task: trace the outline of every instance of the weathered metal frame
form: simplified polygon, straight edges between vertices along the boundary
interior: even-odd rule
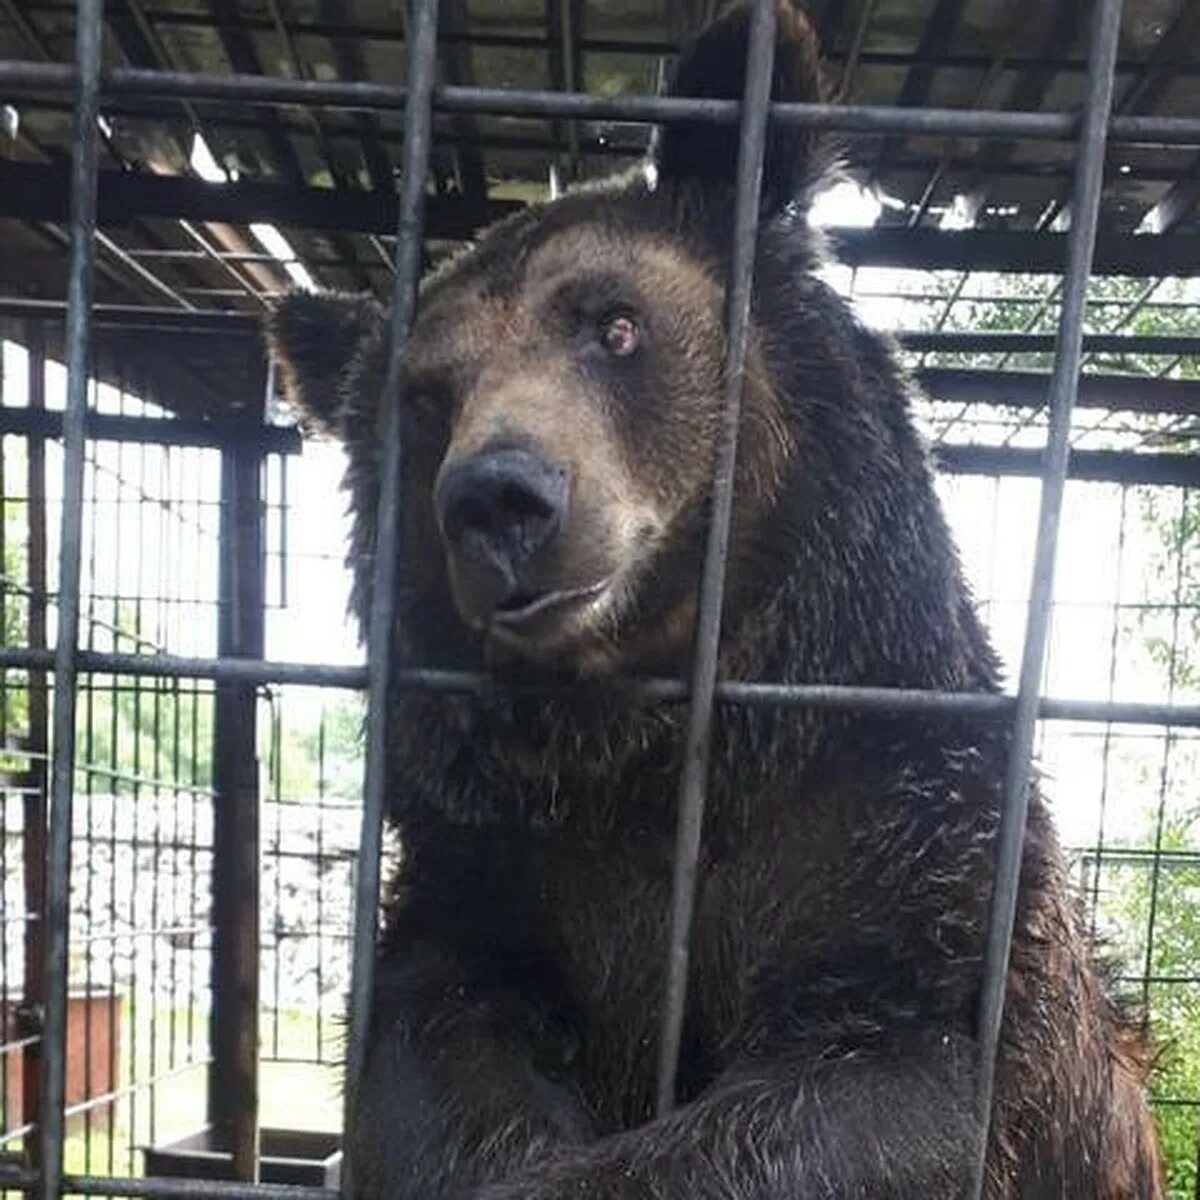
[[[1200,119],[1110,115],[1121,0],[1097,0],[1087,67],[1087,100],[1082,115],[769,103],[752,70],[745,102],[634,97],[611,99],[562,93],[433,86],[438,0],[411,0],[408,87],[125,69],[99,71],[100,0],[78,0],[77,65],[0,62],[0,88],[74,93],[76,129],[72,163],[70,296],[67,311],[68,405],[62,419],[65,470],[59,632],[55,650],[0,650],[0,666],[54,671],[54,744],[46,932],[46,1012],[39,1170],[0,1176],[0,1183],[56,1199],[65,1190],[85,1194],[333,1197],[326,1189],[189,1181],[64,1178],[62,1099],[68,864],[73,755],[73,697],[80,672],[207,678],[226,683],[287,682],[368,689],[370,699],[365,802],[357,882],[350,1070],[361,1063],[371,990],[387,742],[386,699],[403,686],[475,691],[493,686],[485,677],[467,673],[403,668],[390,651],[399,556],[396,535],[400,485],[397,399],[403,387],[402,349],[414,315],[422,229],[423,184],[433,110],[656,122],[698,118],[742,125],[735,246],[727,309],[726,422],[714,480],[714,517],[700,585],[701,604],[692,680],[632,680],[630,686],[654,700],[691,705],[679,813],[680,828],[659,1065],[659,1108],[672,1103],[678,1022],[686,994],[687,939],[703,810],[708,739],[714,704],[762,704],[972,714],[1012,722],[1012,747],[1006,783],[981,1016],[980,1137],[974,1195],[979,1196],[1005,975],[1018,882],[1035,721],[1045,717],[1200,726],[1200,706],[1053,701],[1040,696],[1051,605],[1055,549],[1081,358],[1087,345],[1082,333],[1084,291],[1092,259],[1107,142],[1200,145]],[[859,687],[717,681],[716,668],[743,352],[756,232],[758,179],[767,125],[770,120],[846,132],[1078,141],[1074,204],[1050,397],[1050,435],[1040,462],[1043,494],[1019,690],[1015,697]],[[91,282],[96,211],[96,119],[101,99],[132,96],[405,110],[404,169],[400,198],[390,367],[384,394],[390,432],[385,442],[367,668],[271,663],[253,658],[188,658],[90,653],[78,648],[79,544],[88,342],[92,327]],[[757,0],[749,62],[760,69],[773,51],[774,0]],[[1047,340],[1007,336],[996,350],[1050,350]],[[185,319],[203,325],[209,317],[187,312]]]

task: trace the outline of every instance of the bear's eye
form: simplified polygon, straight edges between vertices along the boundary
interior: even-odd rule
[[[604,349],[610,354],[616,357],[629,357],[637,349],[640,341],[640,332],[636,320],[627,313],[619,313],[606,316],[599,325],[599,340]]]

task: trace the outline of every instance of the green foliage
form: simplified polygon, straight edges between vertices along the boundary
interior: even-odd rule
[[[1152,657],[1162,668],[1177,691],[1200,691],[1200,494],[1193,492],[1162,492],[1148,488],[1141,491],[1142,517],[1157,541],[1159,553],[1154,556],[1152,569],[1157,578],[1159,594],[1170,596],[1175,607],[1170,635],[1146,625],[1145,644]]]
[[[1155,1113],[1167,1167],[1169,1197],[1195,1197],[1197,1182],[1197,1135],[1194,1103],[1200,1096],[1200,986],[1181,981],[1196,977],[1200,963],[1200,856],[1195,851],[1200,805],[1191,814],[1165,821],[1157,846],[1167,856],[1156,869],[1150,858],[1111,873],[1110,892],[1105,908],[1117,928],[1129,966],[1140,975],[1144,968],[1152,981],[1141,994],[1150,1011],[1152,1035],[1160,1052],[1152,1084],[1157,1101]],[[1155,845],[1156,820],[1147,821],[1146,836],[1148,845]]]
[[[0,568],[0,643],[7,646],[28,645],[28,587],[26,503],[9,499],[0,504],[0,511],[3,558]],[[0,744],[8,737],[23,736],[28,732],[28,698],[24,672],[1,672],[0,681]],[[19,768],[17,762],[8,763],[0,749],[0,769],[9,766]]]
[[[361,796],[365,703],[361,695],[332,693],[321,697],[313,704],[304,704],[302,693],[284,691],[282,704],[264,722],[271,739],[270,759],[272,792],[285,801],[311,801],[318,797],[353,803]]]
[[[77,698],[77,760],[82,770],[93,777],[91,786],[98,791],[118,790],[131,784],[111,775],[152,778],[166,786],[205,787],[211,783],[213,739],[213,700],[211,692],[182,681],[136,677],[95,677]]]

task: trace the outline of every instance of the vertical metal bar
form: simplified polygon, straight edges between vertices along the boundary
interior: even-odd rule
[[[1069,436],[1080,371],[1087,287],[1091,271],[1105,161],[1107,123],[1111,105],[1120,28],[1121,0],[1097,0],[1093,13],[1087,79],[1073,189],[1073,207],[1054,368],[1049,391],[1050,416],[1036,546],[1017,702],[1009,753],[997,847],[997,862],[985,954],[985,969],[979,1020],[979,1054],[978,1106],[980,1129],[970,1194],[977,1198],[983,1195],[996,1066],[1028,808],[1032,752],[1051,616],[1056,546],[1070,449]]]
[[[271,800],[274,813],[273,843],[271,849],[274,859],[274,889],[272,925],[275,935],[272,941],[273,979],[273,1002],[271,1018],[271,1034],[272,1054],[276,1060],[280,1055],[280,1028],[283,960],[281,931],[284,927],[282,919],[284,908],[282,876],[284,864],[283,859],[284,834],[282,826],[283,805],[282,784],[283,705],[281,696],[279,702],[271,704],[271,738],[269,778],[271,782]]]
[[[1151,1007],[1151,981],[1154,971],[1157,920],[1162,879],[1162,863],[1173,750],[1175,746],[1176,731],[1170,727],[1163,730],[1162,758],[1159,773],[1159,789],[1151,867],[1149,907],[1146,929],[1146,941],[1143,959],[1142,1006],[1148,1015]],[[1187,557],[1189,490],[1184,488],[1180,493],[1178,531],[1174,541],[1175,575],[1171,607],[1171,635],[1168,660],[1167,703],[1173,703],[1176,693],[1180,648],[1180,626],[1183,607]]]
[[[355,1084],[361,1073],[371,1003],[379,896],[382,823],[387,785],[389,703],[392,689],[393,641],[399,558],[399,507],[401,475],[400,412],[404,348],[415,316],[421,257],[425,178],[431,139],[431,95],[434,82],[438,0],[411,0],[406,78],[407,84],[397,234],[395,283],[392,302],[389,363],[380,402],[384,415],[381,470],[368,637],[368,710],[364,797],[357,869],[344,1129],[354,1129]],[[353,1161],[348,1154],[343,1163],[342,1194],[353,1196]]]
[[[316,867],[317,879],[323,878],[326,867],[325,839],[327,803],[326,758],[326,733],[328,706],[327,700],[323,697],[318,729],[317,762]],[[316,1062],[324,1062],[324,1012],[326,995],[324,961],[325,954],[324,887],[316,887],[316,965],[315,978],[317,996],[315,1018]]]
[[[46,671],[30,671],[28,676],[29,700],[29,775],[32,786],[24,798],[22,833],[25,914],[44,913],[49,729],[48,681]],[[45,438],[31,435],[28,440],[28,645],[35,649],[46,649],[48,593],[47,566],[47,511]],[[44,1012],[45,927],[39,918],[24,922],[23,1014],[39,1023]],[[28,406],[36,410],[45,410],[45,362],[44,325],[31,321],[27,327],[28,373]],[[23,1049],[22,1122],[39,1120],[42,1047],[40,1038]],[[40,1165],[39,1139],[31,1134],[24,1140],[32,1166]]]
[[[229,1132],[234,1178],[256,1183],[259,1172],[259,1132],[258,1099],[259,1048],[260,834],[261,806],[257,749],[257,693],[253,684],[218,684],[214,720],[213,916],[214,925],[212,1033],[213,1051],[208,1100],[210,1119]],[[222,654],[258,658],[263,654],[265,603],[261,450],[245,441],[223,451],[221,465],[219,640]],[[266,381],[252,410],[260,420]]]
[[[769,98],[774,62],[777,13],[775,0],[756,0],[751,19],[742,110],[732,256],[726,298],[727,347],[724,368],[724,406],[721,436],[714,463],[713,507],[700,586],[687,729],[682,769],[657,1073],[657,1110],[661,1115],[672,1109],[687,987],[689,948],[709,762],[713,709],[744,372]]]
[[[70,255],[66,341],[68,375],[66,405],[63,418],[63,481],[58,584],[59,597],[53,697],[53,755],[46,902],[45,1015],[43,1041],[40,1141],[41,1173],[36,1194],[43,1200],[57,1200],[61,1192],[63,1168],[67,975],[69,927],[69,879],[72,818],[75,716],[85,422],[94,264],[99,83],[103,0],[77,0],[75,42],[77,79],[72,146],[70,221]]]
[[[1113,723],[1105,723],[1101,753],[1102,773],[1098,810],[1094,871],[1092,875],[1088,902],[1089,916],[1089,936],[1092,943],[1097,941],[1100,895],[1105,855],[1106,818],[1112,772]],[[1106,700],[1112,701],[1116,695],[1116,681],[1121,629],[1121,597],[1123,593],[1123,572],[1126,545],[1129,487],[1124,485],[1121,489],[1118,541],[1114,571],[1116,586],[1115,597],[1112,608],[1112,626],[1109,644],[1110,660]]]
[[[583,19],[583,6],[580,0],[559,0],[561,34],[558,52],[561,68],[562,90],[572,93],[580,88],[580,66],[579,41],[581,34],[580,26]],[[576,120],[568,119],[565,123],[568,147],[567,156],[568,183],[572,184],[578,182],[580,175],[580,157],[579,126]]]

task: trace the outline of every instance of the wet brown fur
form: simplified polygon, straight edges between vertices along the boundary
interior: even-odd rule
[[[728,254],[732,133],[683,124],[662,135],[657,188],[631,176],[516,215],[426,282],[408,360],[400,647],[409,662],[575,682],[558,697],[405,695],[396,702],[392,817],[404,847],[381,954],[368,1066],[359,1088],[358,1183],[363,1197],[494,1200],[783,1200],[790,1197],[959,1198],[972,1156],[975,1025],[1006,738],[996,724],[769,709],[722,709],[717,717],[677,1111],[653,1118],[653,1079],[683,711],[637,704],[613,673],[686,671],[720,405],[723,284]],[[721,666],[728,677],[996,690],[999,670],[975,615],[907,408],[912,389],[885,340],[865,330],[815,275],[821,246],[787,203],[821,177],[824,153],[806,135],[775,131],[769,144]],[[1149,1052],[1093,962],[1044,804],[1032,797],[988,1158],[988,1200],[1151,1200],[1162,1195],[1161,1170],[1144,1092]],[[441,464],[500,440],[531,442],[569,467],[572,517],[540,571],[554,585],[613,567],[620,581],[611,601],[533,646],[506,645],[462,623],[430,499]],[[273,314],[269,334],[287,391],[318,425],[344,438],[350,459],[356,611],[363,616],[372,559],[386,315],[368,299],[295,296]],[[638,373],[609,374],[582,351],[561,289],[577,288],[588,321],[601,274],[644,315],[649,337]],[[732,12],[682,62],[676,86],[684,94],[739,95],[745,14]],[[783,3],[775,96],[804,99],[818,94],[815,42],[802,16]]]

